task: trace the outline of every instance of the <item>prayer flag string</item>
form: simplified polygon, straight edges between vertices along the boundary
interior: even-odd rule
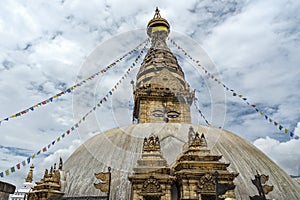
[[[194,104],[198,112],[208,126],[210,126],[210,124],[202,112],[199,108],[197,104],[198,100],[196,97],[194,100]]]
[[[96,111],[97,107],[101,107],[103,103],[107,102],[109,97],[115,92],[120,85],[125,79],[132,70],[135,67],[145,51],[149,42],[147,41],[142,49],[139,54],[131,65],[127,70],[125,73],[106,95],[96,103],[92,109],[91,109],[70,128],[63,133],[57,138],[51,142],[47,145],[46,145],[41,149],[21,162],[16,164],[15,166],[9,168],[4,171],[0,172],[0,177],[8,176],[16,171],[16,169],[20,170],[22,166],[23,168],[31,163],[33,159],[37,156],[48,151],[50,148],[59,142],[63,139],[68,135],[78,128],[79,128],[80,124],[84,122],[89,115],[93,112]]]
[[[95,78],[95,77],[105,73],[110,69],[114,67],[117,63],[122,61],[123,59],[132,54],[140,49],[140,47],[149,42],[149,39],[147,39],[132,50],[128,52],[122,56],[106,67],[99,71],[93,74],[87,78],[77,83],[65,90],[52,96],[51,97],[33,105],[22,111],[16,113],[12,115],[1,120],[0,121],[0,125],[4,122],[6,122],[10,120],[11,119],[16,118],[20,116],[22,116],[30,112],[30,111],[34,111],[38,108],[45,105],[53,102],[53,100],[57,99],[66,94],[70,93],[78,87],[79,87],[85,84],[89,81]]]
[[[248,105],[250,106],[267,121],[272,124],[280,130],[280,131],[286,133],[284,134],[289,134],[290,137],[297,139],[299,139],[299,136],[296,135],[291,131],[287,128],[286,128],[278,122],[270,117],[258,108],[255,104],[251,104],[245,96],[236,92],[235,90],[231,89],[228,87],[223,83],[212,73],[211,73],[204,67],[200,64],[200,61],[195,59],[189,54],[180,46],[172,39],[168,38],[168,39],[177,49],[181,50],[186,57],[187,57],[199,67],[201,68],[208,77],[209,78],[216,82],[220,85],[222,85],[224,89],[232,94],[232,96],[235,96],[239,98]]]

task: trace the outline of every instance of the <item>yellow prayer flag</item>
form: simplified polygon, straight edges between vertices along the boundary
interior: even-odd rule
[[[288,129],[285,129],[285,130],[286,135],[289,131]]]

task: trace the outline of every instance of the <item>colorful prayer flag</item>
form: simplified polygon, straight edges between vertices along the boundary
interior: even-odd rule
[[[290,132],[290,136],[293,137],[294,135],[294,133],[292,132]],[[296,138],[295,137],[295,139],[296,139]]]
[[[15,171],[15,167],[11,167],[11,172],[14,173]]]
[[[285,129],[285,130],[286,135],[289,131],[288,129]]]

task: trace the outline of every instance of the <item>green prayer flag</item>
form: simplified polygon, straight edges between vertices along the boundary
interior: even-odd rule
[[[11,171],[12,173],[15,172],[15,167],[11,167]]]

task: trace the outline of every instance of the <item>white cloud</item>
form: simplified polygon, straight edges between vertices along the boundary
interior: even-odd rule
[[[254,141],[254,145],[258,147],[261,150],[267,155],[289,174],[292,175],[300,175],[299,173],[300,165],[300,152],[296,150],[299,149],[300,144],[300,140],[297,140],[293,139],[286,142],[281,142],[275,139],[268,137],[264,138],[261,138]]]

